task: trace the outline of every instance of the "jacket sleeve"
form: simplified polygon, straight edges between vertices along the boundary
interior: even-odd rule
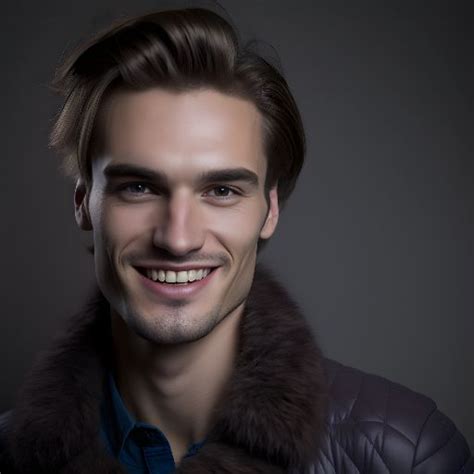
[[[464,437],[458,430],[452,421],[435,407],[435,408],[428,416],[423,425],[415,450],[413,465],[412,474],[474,474],[474,459],[471,454],[469,447]]]
[[[343,365],[330,359],[326,359],[326,371],[329,388],[329,401],[327,413],[327,432],[323,435],[314,472],[338,474],[343,472],[358,473],[429,474],[474,474],[474,462],[468,444],[453,422],[437,408],[436,402],[426,396],[385,378]]]

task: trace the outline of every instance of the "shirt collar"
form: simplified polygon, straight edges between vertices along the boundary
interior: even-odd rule
[[[140,422],[136,420],[126,407],[119,392],[112,372],[108,372],[107,377],[104,398],[101,408],[101,434],[111,454],[119,458],[125,447],[128,438],[131,432],[136,428],[150,428],[155,430],[166,440],[162,432],[156,427],[144,422]],[[192,444],[189,448],[186,456],[190,456],[195,454],[207,440],[205,437],[202,441]]]
[[[131,431],[135,428],[136,421],[126,408],[121,397],[115,382],[113,374],[110,371],[107,375],[105,395],[104,403],[102,405],[102,422],[103,432],[110,450],[115,456],[119,456]]]

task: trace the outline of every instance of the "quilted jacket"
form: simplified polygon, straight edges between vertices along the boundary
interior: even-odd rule
[[[176,470],[177,474],[281,474],[356,473],[473,474],[474,464],[467,442],[451,421],[439,411],[431,399],[379,376],[371,375],[323,357],[307,322],[283,288],[262,268],[257,269],[240,328],[241,342],[236,366],[221,404],[217,408],[217,420],[197,454],[182,461]],[[99,409],[105,374],[112,360],[108,301],[97,291],[84,310],[70,320],[67,330],[37,361],[19,393],[14,409],[0,417],[0,474],[46,473],[50,474],[125,473],[119,462],[107,455],[99,437]]]

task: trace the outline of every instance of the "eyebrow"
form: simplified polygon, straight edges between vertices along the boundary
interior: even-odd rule
[[[136,165],[124,164],[110,164],[105,167],[103,173],[108,179],[124,177],[133,177],[155,182],[162,186],[168,186],[169,182],[165,174],[159,171]],[[222,169],[211,170],[200,173],[197,180],[201,185],[212,182],[229,182],[242,181],[254,187],[258,187],[259,180],[257,174],[245,168],[226,168]]]

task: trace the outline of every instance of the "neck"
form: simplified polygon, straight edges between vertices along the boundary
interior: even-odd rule
[[[117,385],[126,407],[137,420],[146,422],[156,426],[162,431],[169,441],[176,461],[182,458],[190,444],[203,441],[214,421],[213,411],[221,399],[226,385],[234,369],[239,343],[239,327],[243,311],[243,303],[218,324],[208,335],[196,341],[171,345],[157,345],[140,337],[129,328],[120,316],[112,311],[112,332],[114,345]]]

